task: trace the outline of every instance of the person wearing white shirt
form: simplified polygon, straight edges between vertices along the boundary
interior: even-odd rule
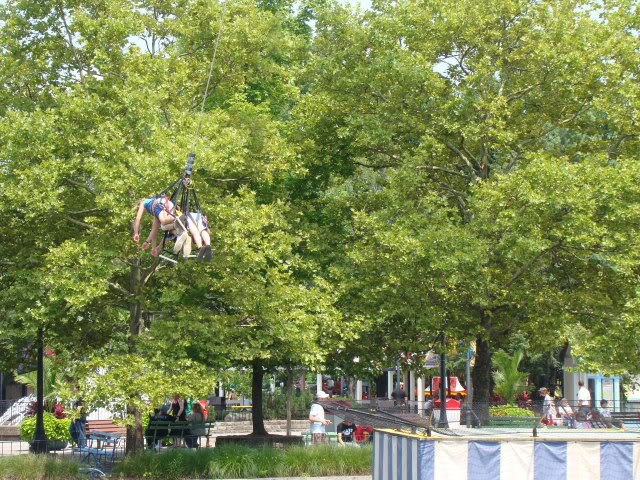
[[[553,419],[556,413],[553,403],[553,398],[549,394],[547,387],[543,387],[539,389],[539,393],[543,396],[543,413],[542,417],[541,422],[545,424],[553,424]]]
[[[319,391],[316,395],[316,401],[311,406],[309,417],[311,424],[310,430],[312,435],[312,444],[316,445],[318,444],[326,444],[326,431],[325,426],[330,424],[331,422],[325,418],[324,407],[319,403],[330,397],[325,391]]]
[[[591,401],[591,395],[588,389],[584,385],[584,381],[579,381],[578,384],[579,388],[578,395],[578,405],[579,411],[587,415],[589,414]]]

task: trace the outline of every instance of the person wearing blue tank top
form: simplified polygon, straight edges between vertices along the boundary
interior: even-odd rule
[[[169,198],[162,196],[154,197],[140,200],[136,205],[137,212],[133,227],[133,240],[138,244],[140,237],[139,233],[140,223],[145,211],[154,217],[153,224],[149,235],[142,245],[143,250],[151,246],[151,255],[158,256],[161,249],[161,245],[157,245],[157,236],[160,229],[161,225],[168,225],[174,223],[175,218],[174,211],[174,205]]]

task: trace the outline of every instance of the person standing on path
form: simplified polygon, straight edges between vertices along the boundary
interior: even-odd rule
[[[588,389],[584,385],[584,381],[579,381],[578,384],[579,388],[578,395],[578,410],[586,416],[588,416],[590,411],[591,399],[591,395]]]
[[[394,401],[394,406],[402,406],[400,407],[406,406],[406,399],[407,395],[404,389],[404,383],[400,382],[398,388],[392,392],[392,398]]]
[[[542,414],[541,423],[546,424],[553,424],[554,418],[556,416],[556,412],[553,403],[553,398],[549,395],[549,391],[545,386],[539,389],[540,396],[543,396],[543,410]]]
[[[74,410],[76,410],[78,416],[73,420],[71,428],[71,435],[76,444],[80,448],[86,447],[86,425],[87,421],[86,410],[83,398],[78,398],[73,405]]]
[[[310,430],[312,435],[312,445],[327,444],[326,435],[326,425],[329,425],[331,422],[325,418],[325,412],[321,402],[327,399],[329,396],[325,391],[319,391],[316,395],[316,401],[311,406],[309,417],[311,424]]]

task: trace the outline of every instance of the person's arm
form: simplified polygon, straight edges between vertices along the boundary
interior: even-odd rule
[[[323,425],[328,425],[332,422],[326,419],[322,419],[316,416],[315,415],[314,409],[313,408],[310,412],[309,417],[309,421],[317,423],[321,423]]]
[[[150,244],[152,248],[151,252],[153,256],[158,256],[159,250],[157,243],[157,235],[160,228],[160,222],[157,217],[154,217],[152,228],[148,238],[145,240],[145,244],[149,245]],[[147,249],[145,245],[143,245],[143,249]]]
[[[185,407],[185,403],[184,399],[179,399],[178,402],[179,407],[180,407],[178,412],[176,416],[179,418],[184,411]]]
[[[323,425],[329,425],[331,422],[329,420],[325,419],[321,419],[312,414],[310,414],[309,417],[309,421],[317,423],[321,423]]]
[[[134,221],[133,232],[133,240],[137,243],[139,240],[139,229],[141,220],[145,210],[143,201],[140,201],[138,208],[138,210]]]

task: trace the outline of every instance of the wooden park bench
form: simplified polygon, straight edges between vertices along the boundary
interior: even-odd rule
[[[114,423],[113,420],[87,420],[86,427],[86,436],[93,432],[98,432],[121,435],[126,435],[126,427]]]
[[[81,457],[80,460],[85,463],[101,468],[108,467],[112,465],[116,457],[118,449],[122,447],[125,437],[122,435],[95,431],[87,434],[86,445],[82,447],[75,447],[73,451],[79,453]]]
[[[166,421],[150,423],[145,432],[145,436],[149,444],[156,446],[161,441],[166,438],[170,438],[174,440],[174,446],[178,440],[187,437],[192,429],[204,429],[206,433],[197,437],[206,437],[206,445],[208,448],[210,441],[211,431],[215,426],[215,420],[206,420],[203,422],[194,422],[180,421],[174,422]]]
[[[614,411],[612,414],[612,418],[621,422],[627,427],[632,427],[636,428],[640,427],[640,411],[625,411],[627,412]]]

